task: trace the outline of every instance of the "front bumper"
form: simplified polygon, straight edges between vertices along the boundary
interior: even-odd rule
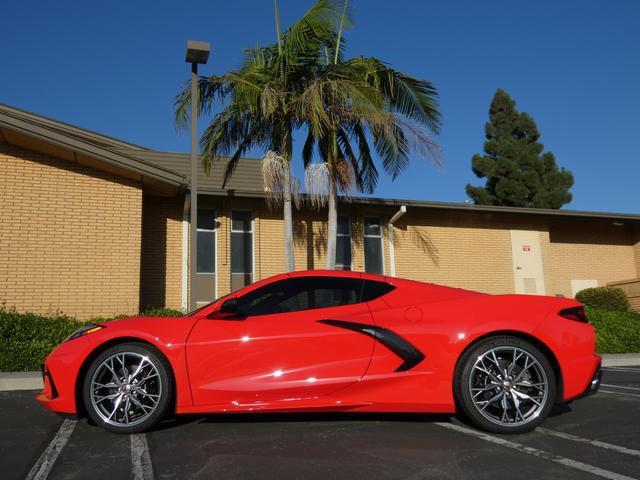
[[[61,344],[47,356],[42,366],[42,371],[44,387],[36,396],[36,400],[47,409],[58,413],[77,414],[76,397],[76,381],[83,361],[91,350],[91,345],[86,338],[80,338]]]

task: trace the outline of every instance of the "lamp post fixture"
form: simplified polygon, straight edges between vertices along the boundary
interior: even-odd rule
[[[190,272],[189,279],[189,309],[193,311],[197,306],[195,291],[197,268],[197,201],[198,187],[197,183],[198,173],[197,157],[198,155],[197,136],[198,97],[198,65],[207,63],[210,51],[210,46],[208,42],[188,40],[185,61],[191,64],[191,167],[190,190],[190,257],[189,268]]]

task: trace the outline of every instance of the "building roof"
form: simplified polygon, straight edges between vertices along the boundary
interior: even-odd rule
[[[132,151],[144,151],[141,147],[104,136],[37,115],[0,104],[0,138],[11,144],[27,148],[27,146],[48,153],[52,150],[49,146],[55,147],[53,151],[66,158],[78,163],[89,164],[96,167],[95,160],[127,172],[133,172],[144,185],[145,181],[160,182],[175,187],[179,187],[185,184],[184,176],[172,170],[167,169],[155,163],[147,162],[117,149],[126,146]]]
[[[175,191],[187,188],[190,172],[190,155],[186,153],[161,152],[150,149],[5,105],[0,103],[0,140],[20,144],[20,136],[26,136],[73,151],[75,161],[80,162],[85,155],[137,174],[143,183],[146,178],[178,187]],[[551,217],[597,219],[619,222],[640,222],[640,215],[619,213],[475,205],[458,203],[367,197],[342,197],[340,202],[375,206],[398,207],[404,205],[408,207],[461,212],[530,215]],[[206,174],[201,162],[199,162],[199,191],[202,195],[265,198],[262,182],[261,160],[253,158],[241,158],[230,181],[223,188],[223,176],[228,158],[222,158],[214,161],[210,175]]]
[[[241,158],[233,175],[223,188],[224,173],[228,162],[228,158],[219,158],[214,161],[209,175],[205,172],[202,162],[198,162],[198,191],[204,194],[218,192],[229,194],[239,191],[245,191],[262,194],[264,190],[261,167],[261,160],[253,158]],[[146,162],[152,163],[178,173],[186,178],[190,176],[190,155],[186,153],[177,153],[146,150],[124,149],[118,149],[122,152]]]

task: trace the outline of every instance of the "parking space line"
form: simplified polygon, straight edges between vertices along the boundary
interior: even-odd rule
[[[619,367],[604,367],[603,370],[608,371],[633,372],[640,373],[640,368]]]
[[[593,446],[614,451],[619,453],[636,456],[640,456],[640,451],[638,450],[632,449],[625,447],[596,440],[589,439],[571,434],[566,433],[539,427],[536,430],[544,434],[550,435],[569,440],[582,443],[587,443]]]
[[[26,480],[43,480],[47,478],[59,455],[71,436],[78,421],[65,419],[54,437],[33,466],[27,475]]]
[[[636,387],[625,386],[609,384],[604,384],[604,383],[600,385],[602,386],[616,388],[633,390],[640,391],[640,388]]]
[[[153,469],[149,452],[148,443],[145,434],[130,434],[132,470],[134,480],[153,480],[154,476]]]
[[[610,394],[620,395],[633,397],[640,398],[640,395],[626,392],[614,391],[599,389],[599,392]]]
[[[524,445],[520,443],[508,440],[465,427],[450,423],[439,422],[435,422],[436,425],[484,440],[526,454],[541,458],[578,470],[610,480],[638,480],[631,477],[620,474],[592,465],[564,457],[542,450]]]

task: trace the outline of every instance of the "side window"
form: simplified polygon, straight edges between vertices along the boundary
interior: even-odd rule
[[[383,259],[383,246],[381,222],[379,218],[371,217],[364,217],[364,248],[365,272],[380,274],[384,274]]]
[[[250,212],[242,211],[232,211],[231,228],[231,290],[234,291],[250,284],[253,280],[253,227],[252,216]]]
[[[371,280],[365,280],[363,287],[362,302],[368,302],[376,299],[385,295],[395,289],[395,287],[389,283]]]
[[[351,242],[351,220],[349,216],[340,215],[337,219],[336,251],[335,269],[339,270],[351,270],[352,261]]]
[[[216,239],[216,219],[215,212],[210,209],[198,209],[197,230],[197,242],[196,267],[197,273],[215,273],[216,269],[215,255],[216,249],[215,241]]]
[[[286,313],[311,309],[324,308],[354,304],[361,302],[362,280],[355,278],[321,277],[300,277],[281,281],[255,290],[245,295],[239,299],[239,313],[246,316],[254,316],[281,313]]]

